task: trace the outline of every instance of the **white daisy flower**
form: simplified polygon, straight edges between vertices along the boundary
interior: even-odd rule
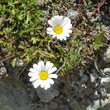
[[[52,38],[56,38],[55,37],[60,40],[63,41],[61,40],[66,40],[67,38],[68,37],[69,37],[71,32],[72,32],[71,28],[72,28],[71,20],[67,17],[63,18],[63,16],[57,16],[59,15],[55,16],[49,20],[48,19],[48,23],[53,27],[48,27],[47,30],[47,34],[53,35]]]
[[[38,64],[34,64],[32,69],[31,67],[28,74],[31,78],[30,79],[30,80],[32,83],[35,89],[36,88],[39,86],[41,86],[42,89],[43,87],[46,91],[49,87],[50,88],[51,85],[55,83],[54,82],[52,78],[57,78],[58,77],[57,74],[51,74],[57,70],[57,68],[55,67],[53,67],[53,63],[52,63],[48,61],[46,62],[46,66],[43,61],[39,61],[41,62],[38,62]]]

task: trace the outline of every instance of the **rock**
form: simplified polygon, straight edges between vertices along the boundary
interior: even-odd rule
[[[49,4],[47,3],[52,3],[52,0],[37,0],[37,5],[39,6],[43,6]]]
[[[105,76],[101,78],[101,85],[105,86],[107,89],[108,85],[110,88],[110,76]]]
[[[1,61],[0,64],[0,77],[1,77],[7,74],[7,70],[3,63]]]
[[[14,64],[18,67],[23,67],[24,65],[24,61],[21,59],[17,58],[16,60],[16,64]]]
[[[110,68],[104,68],[103,72],[107,75],[108,74],[110,74]]]
[[[22,87],[18,89],[17,86],[18,85],[17,81],[13,78],[8,77],[6,78],[1,78],[0,81],[0,110],[30,110],[30,105],[29,107],[30,100],[24,88]]]
[[[91,82],[95,82],[96,78],[94,75],[90,74],[90,78]]]
[[[59,95],[59,89],[57,84],[56,83],[50,87],[50,88],[46,90],[42,89],[44,88],[38,87],[36,90],[38,96],[41,100],[41,101],[45,102],[49,102],[55,97]]]
[[[110,98],[103,100],[102,99],[98,99],[93,102],[94,103],[90,105],[84,110],[110,110]]]
[[[105,101],[100,99],[98,99],[94,101],[93,104],[89,105],[86,109],[87,110],[96,110],[100,107],[105,105]]]
[[[78,11],[70,9],[67,11],[67,16],[71,19],[73,20],[78,14]]]
[[[88,80],[88,76],[85,74],[84,73],[81,77],[81,82],[87,82]]]
[[[102,58],[104,61],[109,63],[110,61],[110,47],[106,49],[107,50],[100,53],[100,54]]]

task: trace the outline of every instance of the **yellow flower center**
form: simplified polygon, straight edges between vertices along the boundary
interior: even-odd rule
[[[63,32],[63,28],[59,25],[58,25],[54,28],[54,32],[57,34],[61,34]]]
[[[46,71],[42,71],[39,75],[40,79],[42,80],[46,80],[48,77],[48,73]]]

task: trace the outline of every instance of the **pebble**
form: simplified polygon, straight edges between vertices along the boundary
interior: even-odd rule
[[[55,84],[50,87],[49,89],[45,90],[44,89],[40,87],[36,88],[36,92],[38,96],[41,100],[41,101],[46,102],[50,102],[54,97],[58,96],[60,92],[58,86],[59,85],[55,83]]]
[[[104,68],[103,72],[106,74],[110,74],[110,68]]]
[[[83,83],[88,81],[88,76],[85,74],[83,74],[81,78],[81,82],[83,82]]]
[[[107,50],[102,53],[101,54],[102,59],[106,62],[109,63],[110,61],[110,47],[108,47]]]
[[[78,14],[78,11],[70,9],[67,11],[67,16],[71,19],[73,20]]]
[[[24,61],[21,59],[17,58],[16,61],[16,66],[19,67],[23,67],[24,65]]]

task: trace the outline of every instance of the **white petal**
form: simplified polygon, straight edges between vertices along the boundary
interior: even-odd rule
[[[63,21],[63,16],[59,16],[59,25],[61,25]]]
[[[65,25],[71,24],[71,21],[68,17],[68,20]]]
[[[39,78],[38,80],[33,83],[32,83],[34,87],[35,88],[36,88],[41,84],[41,80]]]
[[[55,34],[51,37],[54,38],[58,35]]]
[[[49,32],[51,31],[47,31],[47,34],[54,35],[55,34],[54,31]]]
[[[63,39],[63,37],[60,37],[61,42]]]
[[[45,86],[44,90],[45,89],[46,91],[49,87],[50,89],[50,83],[46,83]]]
[[[53,25],[52,20],[48,20],[48,23],[52,26]]]
[[[29,71],[28,76],[33,77],[33,76],[38,74],[31,72],[30,72]]]
[[[53,66],[53,63],[52,63],[48,61],[47,63],[46,61],[46,71],[50,70]]]
[[[49,78],[47,80],[48,83],[53,84],[54,84],[54,83],[53,79]]]
[[[52,28],[54,28],[57,24],[58,26],[58,22],[55,21],[57,21],[57,17],[55,16],[51,19],[52,23]]]
[[[49,67],[47,71],[51,70],[53,66],[53,63],[50,63]]]
[[[34,81],[38,79],[39,79],[39,75],[37,75],[35,76],[31,78],[30,77],[30,82]]]
[[[31,68],[28,70],[33,73],[37,73],[35,69]]]
[[[55,25],[60,25],[59,22],[59,16],[57,15],[58,16],[54,16],[55,21],[54,22]]]
[[[65,37],[69,37],[71,35],[67,33],[63,33],[64,38]]]
[[[41,88],[44,88],[45,87],[45,83],[46,82],[42,81],[41,86]]]
[[[68,25],[63,26],[63,31],[66,32],[64,31],[68,30],[72,28],[72,24],[68,24]]]
[[[50,74],[56,71],[58,69],[55,67],[51,68],[53,69],[48,70],[48,74]]]
[[[44,89],[47,90],[48,89],[45,84]]]
[[[59,16],[57,15],[58,16],[54,16],[52,20],[53,25],[52,28],[53,28],[58,25],[59,25]]]
[[[62,38],[65,40],[68,38],[64,37]]]
[[[52,31],[53,33],[53,30],[50,26],[49,28],[48,26],[47,31],[51,32]]]
[[[56,74],[49,74],[49,76],[47,77],[52,78],[57,78],[59,76]]]
[[[40,71],[41,73],[41,71],[40,67],[36,64],[34,64],[33,67],[39,75]]]
[[[72,30],[68,30],[65,32],[69,33],[72,33]]]
[[[61,25],[63,27],[68,21],[68,17],[65,17]]]
[[[45,62],[42,61],[38,62],[38,64],[39,68],[40,66],[41,71],[44,70],[45,66],[44,68],[44,63]]]
[[[48,69],[51,63],[49,62],[51,61],[47,61],[46,64],[46,71],[48,71]]]
[[[60,39],[62,37],[62,33],[61,35],[57,35],[57,39]]]

